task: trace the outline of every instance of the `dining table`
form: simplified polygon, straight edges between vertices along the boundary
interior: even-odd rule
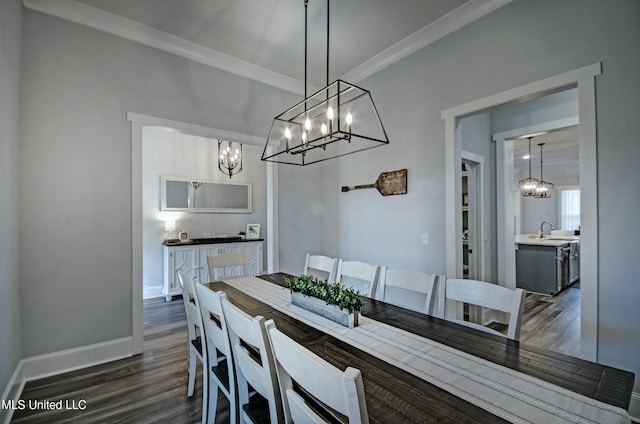
[[[353,328],[345,327],[291,304],[291,295],[285,284],[289,274],[273,273],[267,275],[228,278],[204,284],[208,289],[225,292],[231,302],[252,316],[260,315],[275,322],[278,329],[309,350],[341,370],[351,366],[362,372],[369,423],[630,423],[628,411],[635,378],[633,373],[494,335],[375,299],[365,298],[358,326]]]

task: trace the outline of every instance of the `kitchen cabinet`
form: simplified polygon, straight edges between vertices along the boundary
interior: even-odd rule
[[[579,241],[535,239],[525,240],[521,243],[517,243],[516,258],[516,287],[540,294],[554,295],[572,283],[579,279]]]
[[[263,271],[262,239],[232,242],[203,244],[163,245],[163,291],[166,301],[171,301],[173,296],[182,294],[176,271],[181,270],[194,278],[198,281],[204,283],[212,281],[209,275],[208,269],[207,256],[212,256],[231,253],[247,253],[248,261],[246,273],[250,275],[260,275]]]

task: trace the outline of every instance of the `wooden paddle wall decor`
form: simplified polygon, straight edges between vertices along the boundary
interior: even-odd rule
[[[407,169],[401,169],[401,170],[385,172],[380,173],[375,183],[371,184],[351,186],[343,186],[341,189],[342,192],[347,192],[351,190],[370,188],[376,188],[382,196],[407,194]]]

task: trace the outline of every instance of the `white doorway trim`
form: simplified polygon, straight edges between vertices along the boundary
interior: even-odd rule
[[[155,117],[129,112],[126,117],[131,123],[132,175],[132,224],[131,228],[132,234],[132,355],[143,353],[143,314],[142,227],[142,173],[143,159],[142,155],[143,129],[147,127],[165,128],[184,134],[215,139],[222,138],[230,141],[259,146],[263,146],[264,138],[256,136]],[[270,213],[267,220],[267,251],[268,269],[274,269],[273,259],[276,254],[272,254],[272,244],[276,242],[274,231],[278,226],[272,221],[277,220],[277,214]],[[278,205],[277,190],[269,189],[268,185],[267,196],[267,206]],[[271,183],[277,179],[276,168],[272,166],[267,166],[267,181]]]
[[[515,252],[513,248],[516,226],[513,219],[515,215],[514,206],[515,201],[513,179],[514,172],[513,139],[528,134],[541,133],[573,127],[579,125],[579,116],[563,119],[494,134],[493,139],[496,143],[496,183],[497,191],[496,195],[497,201],[497,241],[498,283],[510,288],[516,288]]]
[[[601,62],[560,74],[441,111],[445,123],[445,183],[447,277],[456,276],[456,265],[462,252],[458,237],[461,232],[460,206],[461,186],[461,169],[458,165],[461,161],[461,138],[458,121],[464,116],[523,98],[541,95],[556,89],[576,84],[578,88],[579,115],[580,173],[583,190],[581,198],[581,210],[585,212],[581,217],[581,261],[584,265],[581,269],[581,356],[587,360],[598,361],[598,341],[597,337],[598,315],[598,272],[597,205],[597,165],[596,130],[595,75],[601,75]]]

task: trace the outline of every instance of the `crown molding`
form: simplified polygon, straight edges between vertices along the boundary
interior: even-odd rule
[[[23,0],[23,4],[27,8],[64,19],[152,47],[231,73],[297,94],[304,94],[304,82],[236,58],[156,29],[73,0]],[[513,0],[470,0],[470,1],[397,43],[343,75],[342,79],[356,83],[479,18],[508,3]],[[310,87],[312,92],[320,88]]]
[[[471,0],[402,40],[344,74],[341,79],[352,82],[357,83],[383,69],[470,23],[503,6],[511,2],[513,0]]]
[[[304,94],[304,82],[233,57],[220,52],[139,23],[72,0],[23,0],[23,4],[27,8],[77,23],[177,55],[209,66],[297,94]]]

